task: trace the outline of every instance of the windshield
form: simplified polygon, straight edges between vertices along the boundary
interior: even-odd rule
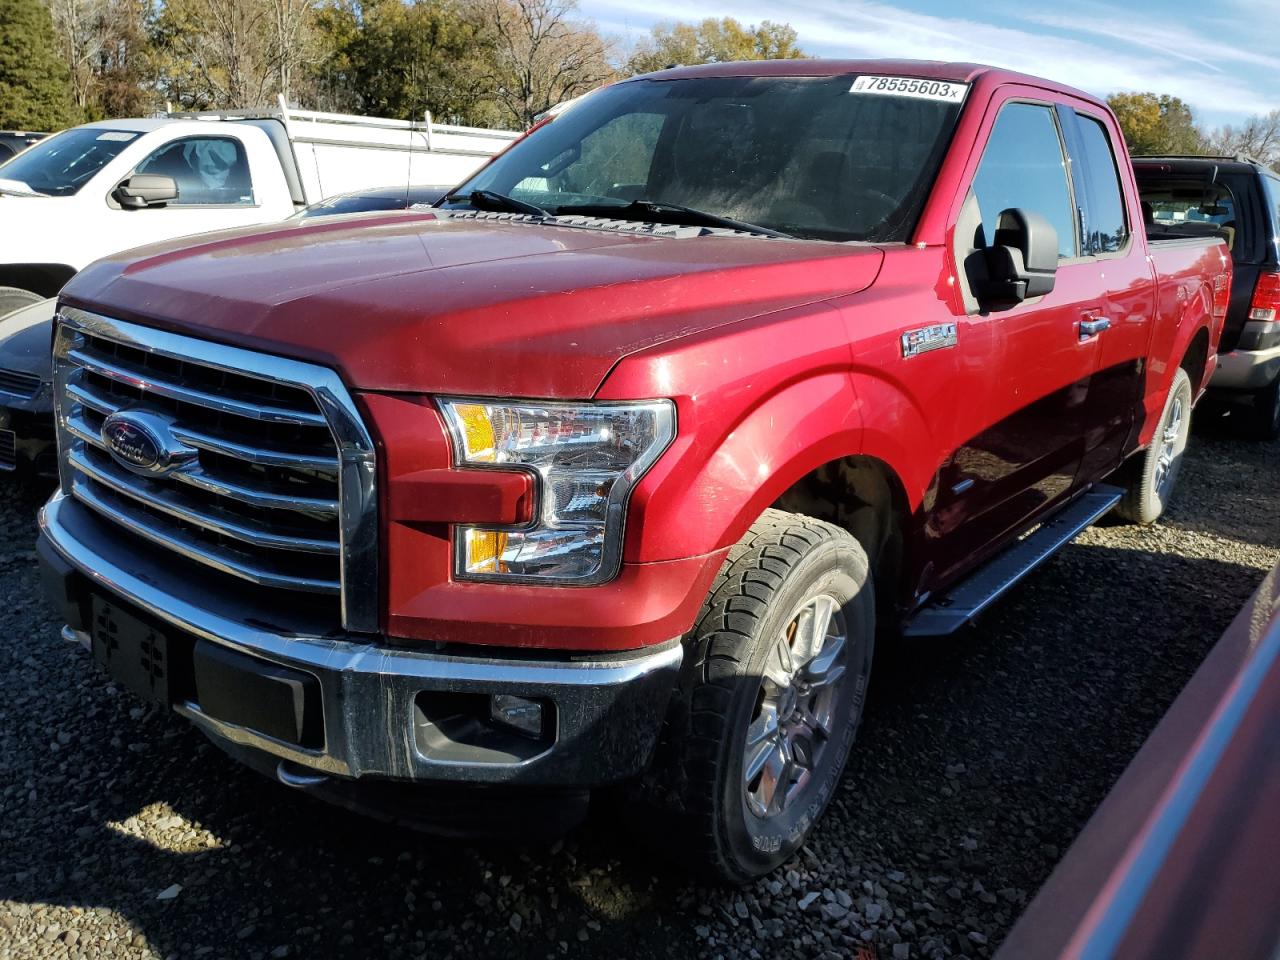
[[[36,192],[54,196],[74,195],[80,188],[140,134],[134,131],[113,130],[95,127],[82,127],[66,131],[41,141],[7,162],[0,165],[0,179],[20,181]]]
[[[906,242],[913,230],[959,113],[962,84],[924,83],[955,88],[953,99],[853,92],[854,77],[723,77],[623,82],[593,94],[507,151],[457,190],[445,208],[465,206],[469,190],[491,191],[554,213],[571,213],[574,206],[615,206],[628,218],[662,219],[647,204],[672,204],[807,239]]]

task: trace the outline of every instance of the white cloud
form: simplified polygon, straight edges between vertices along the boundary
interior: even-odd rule
[[[1152,90],[1180,97],[1214,123],[1280,107],[1280,81],[1263,91],[1248,81],[1232,63],[1272,64],[1257,54],[1204,38],[1203,34],[1149,18],[1140,22],[1119,17],[1103,22],[1093,15],[1077,18],[1047,14],[1014,14],[1045,28],[1037,30],[989,23],[969,18],[934,16],[871,0],[809,0],[781,5],[757,0],[702,3],[695,14],[679,0],[587,0],[585,11],[605,21],[648,24],[658,20],[697,19],[708,16],[732,16],[744,21],[784,20],[796,28],[806,49],[821,55],[855,58],[901,58],[966,61],[993,64],[1072,84],[1100,96],[1123,90]],[[1106,40],[1106,45],[1060,32],[1067,29]]]
[[[1218,73],[1231,73],[1244,64],[1262,67],[1275,75],[1280,84],[1280,71],[1274,54],[1215,39],[1212,33],[1198,23],[1179,22],[1117,16],[1101,7],[1090,5],[1086,16],[1031,12],[1020,15],[1023,20],[1063,30],[1097,36],[1116,43],[1141,47],[1196,64]],[[1248,31],[1238,28],[1226,30],[1222,18],[1217,19],[1218,32],[1243,39],[1249,36]]]

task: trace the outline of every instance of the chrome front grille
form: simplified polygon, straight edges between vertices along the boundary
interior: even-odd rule
[[[62,486],[83,505],[128,532],[120,548],[168,551],[225,579],[231,600],[237,585],[331,597],[338,601],[344,629],[369,633],[377,629],[376,530],[373,445],[345,389],[334,372],[326,368],[190,338],[63,308],[55,342],[55,384]],[[171,466],[148,467],[129,462],[108,444],[107,419],[163,424],[165,452],[181,455]]]

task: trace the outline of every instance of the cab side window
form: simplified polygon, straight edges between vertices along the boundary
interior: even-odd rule
[[[981,214],[985,244],[992,244],[1000,212],[1012,208],[1021,208],[1042,215],[1057,231],[1060,258],[1077,257],[1077,232],[1063,146],[1051,108],[1030,103],[1011,103],[1002,108],[993,128],[972,186]]]
[[[1100,121],[1083,114],[1077,114],[1083,149],[1083,161],[1090,186],[1090,203],[1088,213],[1086,252],[1091,255],[1118,252],[1128,240],[1128,230],[1116,162],[1106,129]]]
[[[178,199],[169,206],[216,205],[253,205],[254,199],[248,164],[243,145],[236,139],[225,137],[192,137],[175,141],[160,148],[138,166],[135,172],[172,177],[178,186]]]

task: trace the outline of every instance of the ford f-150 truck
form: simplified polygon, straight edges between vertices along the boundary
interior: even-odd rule
[[[61,487],[42,511],[39,555],[67,628],[121,684],[187,717],[227,750],[290,785],[366,809],[425,810],[450,785],[482,796],[623,785],[682,858],[734,882],[772,870],[798,848],[832,797],[861,717],[876,638],[952,634],[1087,524],[1113,508],[1139,524],[1157,520],[1177,478],[1193,403],[1212,373],[1232,269],[1219,237],[1148,241],[1123,139],[1107,107],[1079,90],[973,64],[804,60],[680,68],[613,84],[538,128],[427,212],[250,230],[98,261],[64,289],[54,347]]]

